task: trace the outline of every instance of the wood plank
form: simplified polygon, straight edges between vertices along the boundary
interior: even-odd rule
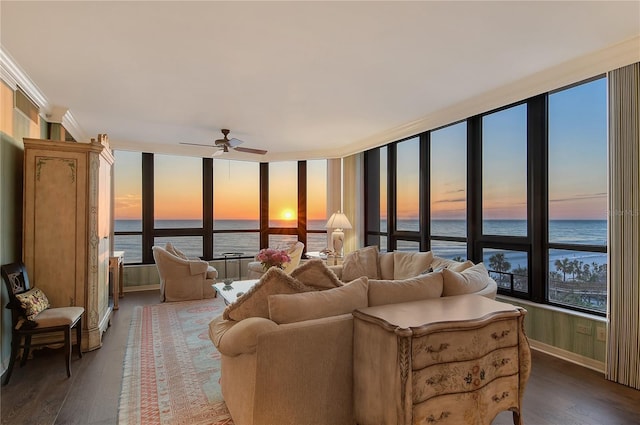
[[[103,336],[103,347],[97,350],[85,353],[81,360],[74,354],[71,367],[72,377],[67,380],[62,350],[50,350],[38,352],[22,369],[16,364],[10,384],[0,389],[0,416],[2,424],[12,425],[51,424],[113,425],[117,423],[118,402],[122,380],[122,367],[133,308],[138,305],[155,304],[159,302],[159,291],[129,292],[121,300],[120,308],[112,316],[112,325]],[[524,424],[549,425],[578,425],[627,424],[637,423],[640,416],[640,391],[605,380],[601,373],[537,352],[532,351],[532,373],[525,392],[523,414]],[[503,412],[494,420],[493,425],[513,424],[511,412]]]

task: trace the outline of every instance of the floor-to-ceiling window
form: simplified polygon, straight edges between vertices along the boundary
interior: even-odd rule
[[[254,162],[213,159],[213,254],[215,258],[227,253],[231,253],[243,255],[251,255],[257,252],[260,246],[259,230],[260,230],[259,164]]]
[[[299,239],[306,243],[310,237],[312,248],[326,247],[326,196],[327,176],[325,160],[264,163],[117,151],[115,172],[114,250],[125,250],[125,263],[152,263],[151,246],[171,242],[188,256],[207,259],[223,258],[228,252],[251,258],[262,246],[281,246]],[[311,198],[306,194],[312,191]]]
[[[307,196],[306,204],[307,218],[307,238],[306,251],[322,251],[328,247],[326,223],[328,219],[327,214],[327,160],[310,160],[306,161],[307,181],[307,188],[306,192]]]
[[[154,155],[154,228],[172,230],[181,229],[184,234],[162,235],[162,232],[154,237],[154,245],[164,246],[168,242],[172,243],[189,257],[200,257],[204,255],[203,248],[204,244],[202,235],[200,230],[203,225],[203,204],[202,200],[203,186],[202,173],[203,167],[201,158],[187,157],[179,157],[167,155]]]
[[[499,237],[483,243],[482,258],[499,287],[511,292],[528,293],[528,271],[529,251],[527,205],[528,191],[528,169],[527,104],[525,103],[482,116],[482,164],[482,234],[488,236],[506,236],[510,239]],[[512,247],[504,247],[507,242]]]
[[[420,249],[420,227],[419,223],[420,211],[420,141],[418,137],[414,137],[400,142],[395,145],[395,215],[395,227],[394,231],[395,237],[395,250],[416,251]]]
[[[549,142],[548,181],[549,201],[548,298],[550,302],[590,310],[605,312],[607,299],[607,162],[607,90],[606,79],[602,78],[549,94]]]
[[[430,219],[431,249],[435,255],[450,259],[467,259],[467,245],[466,241],[467,225],[466,194],[467,162],[467,127],[465,121],[430,132],[430,162],[429,166],[430,192]]]
[[[500,293],[604,315],[606,308],[607,251],[606,231],[607,205],[606,157],[607,139],[606,79],[602,77],[551,93],[546,93],[433,130],[365,152],[365,243],[379,245],[382,250],[398,249],[404,237],[411,240],[407,219],[413,200],[427,199],[419,206],[429,209],[418,214],[429,218],[416,232],[428,239],[428,247],[438,256],[483,262],[498,284]],[[420,163],[419,172],[413,172],[415,161],[404,144],[411,140],[426,140],[428,162]],[[388,212],[388,222],[394,224],[384,233],[382,223],[383,211]]]
[[[126,261],[139,264],[142,260],[142,163],[141,158],[142,154],[138,152],[115,151],[114,178],[114,233],[114,244],[115,250],[126,250]]]
[[[269,163],[268,217],[270,230],[276,228],[281,232],[270,231],[269,236],[269,246],[274,247],[289,245],[297,240],[298,214],[298,165],[296,161],[287,161],[283,162],[275,162]]]

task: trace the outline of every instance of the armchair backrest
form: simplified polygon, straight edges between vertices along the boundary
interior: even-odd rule
[[[291,260],[290,262],[285,264],[283,270],[288,274],[290,273],[299,265],[304,248],[304,244],[302,242],[298,241],[289,249],[288,253]]]

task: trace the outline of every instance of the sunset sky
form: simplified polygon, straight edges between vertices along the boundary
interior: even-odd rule
[[[606,78],[549,95],[549,213],[551,219],[606,219],[607,210],[606,141]],[[483,215],[485,219],[526,219],[526,105],[520,105],[483,117]],[[433,219],[465,219],[466,210],[466,122],[431,132],[431,210]],[[155,213],[157,219],[202,219],[202,158],[155,155]],[[214,216],[218,219],[259,219],[259,163],[214,159]],[[116,152],[115,192],[116,196],[115,219],[141,219],[141,153]],[[410,219],[418,217],[418,142],[416,138],[398,144],[398,215],[400,219]],[[272,220],[297,219],[297,166],[295,161],[270,163],[270,216]],[[326,161],[308,161],[308,216],[310,220],[326,218]],[[381,169],[381,215],[386,217],[386,171]],[[386,154],[383,149],[380,162],[386,164]]]

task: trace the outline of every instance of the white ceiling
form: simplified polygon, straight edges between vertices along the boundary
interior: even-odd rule
[[[77,125],[71,133],[81,141],[107,132],[113,148],[209,156],[214,149],[184,146],[178,142],[211,143],[220,136],[220,128],[231,128],[231,136],[244,140],[244,146],[269,150],[266,158],[233,152],[227,157],[254,160],[296,159],[343,156],[425,130],[518,99],[529,91],[564,83],[558,70],[583,78],[590,76],[603,54],[620,46],[640,47],[640,1],[615,2],[123,2],[0,1],[0,39],[3,51],[37,86],[51,108],[68,109]]]

